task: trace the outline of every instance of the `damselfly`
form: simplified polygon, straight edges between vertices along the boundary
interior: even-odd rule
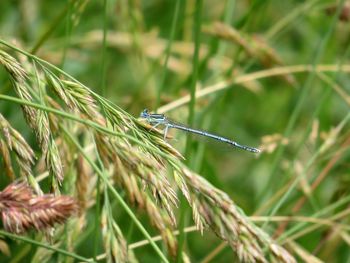
[[[256,148],[238,144],[237,142],[231,140],[224,137],[220,136],[200,130],[194,129],[187,127],[186,126],[175,122],[169,119],[163,114],[155,114],[151,113],[146,109],[141,112],[140,117],[146,119],[149,124],[153,125],[154,126],[151,128],[155,128],[160,125],[164,125],[165,126],[164,135],[164,139],[166,138],[167,134],[169,128],[173,128],[200,135],[215,139],[216,140],[226,143],[238,148],[248,151],[256,153],[260,153],[260,150]]]

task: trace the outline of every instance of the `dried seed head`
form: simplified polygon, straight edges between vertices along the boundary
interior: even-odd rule
[[[15,58],[11,56],[7,53],[2,50],[0,50],[0,62],[11,75],[15,80],[20,81],[24,81],[27,77],[26,71],[25,71]]]
[[[63,101],[69,108],[73,109],[74,107],[74,106],[71,101],[68,97],[64,89],[64,86],[62,82],[55,76],[47,72],[46,71],[45,78],[46,76],[46,80],[50,88],[54,88],[53,89],[56,93]]]
[[[270,245],[270,249],[273,254],[279,261],[279,262],[286,263],[295,263],[297,262],[294,257],[291,256],[288,251],[287,251],[282,247],[274,243],[271,243]]]
[[[77,211],[77,206],[75,200],[67,196],[57,196],[57,197],[50,195],[36,196],[28,185],[24,183],[13,183],[0,192],[0,211],[5,229],[10,232],[19,233],[25,232],[31,228],[35,228],[38,230],[43,230],[49,227],[53,227],[55,223],[62,223],[70,216]]]
[[[11,81],[14,89],[18,96],[23,100],[32,101],[32,97],[30,93],[26,82],[27,78],[27,74],[19,62],[14,58],[5,52],[0,49],[0,62],[11,76]],[[35,127],[36,119],[36,110],[33,108],[28,106],[22,105],[23,111],[24,111],[24,115],[28,123],[31,127]]]
[[[79,111],[83,113],[89,118],[93,118],[96,116],[100,116],[100,115],[97,110],[97,107],[95,101],[92,96],[90,90],[89,90],[75,82],[65,80],[61,80],[64,85],[64,91],[66,95],[70,102],[70,105],[74,105],[74,108],[79,109]]]
[[[18,157],[27,162],[31,164],[35,163],[34,162],[34,152],[32,149],[22,136],[18,131],[9,126],[11,137],[11,141],[13,150],[17,153]]]
[[[88,204],[89,185],[91,180],[91,175],[86,164],[84,159],[82,155],[79,155],[76,162],[77,174],[76,187],[77,193],[77,197],[80,209],[83,212],[87,208]]]
[[[1,152],[3,156],[4,161],[7,172],[11,174],[11,161],[9,153],[10,151],[14,151],[16,158],[18,164],[21,170],[21,174],[24,176],[31,174],[31,167],[34,162],[34,153],[30,146],[27,143],[20,133],[11,126],[4,117],[0,113],[0,129],[5,140],[1,140]]]
[[[236,252],[240,259],[244,262],[267,262],[262,247],[270,247],[269,253],[279,259],[281,255],[287,257],[290,262],[295,262],[294,258],[283,248],[273,243],[271,239],[266,234],[247,219],[243,213],[226,194],[213,186],[203,178],[184,167],[182,173],[191,192],[197,192],[190,196],[190,203],[193,209],[193,214],[197,227],[201,230],[204,224],[208,225],[218,236],[227,241]]]
[[[13,183],[8,186],[2,191],[0,193],[0,210],[11,207],[12,202],[26,203],[30,200],[33,195],[33,194],[32,190],[26,185],[26,183],[21,182],[23,183]]]
[[[208,28],[207,31],[212,34],[219,37],[235,43],[242,47],[246,52],[248,54],[251,56],[254,56],[255,52],[252,48],[250,44],[241,33],[234,28],[228,25],[224,24],[220,22],[217,22],[213,24],[212,28]]]
[[[343,22],[348,22],[350,19],[350,4],[349,2],[345,2],[342,7],[339,14],[338,19]],[[330,4],[330,5],[326,7],[325,11],[327,15],[332,16],[337,12],[337,9],[339,5],[339,3],[333,3],[335,4]]]
[[[102,229],[102,233],[106,254],[107,262],[130,262],[129,253],[126,241],[122,233],[122,232],[117,224],[109,214],[108,216],[108,210],[105,206],[102,211],[101,222]]]
[[[50,171],[55,177],[60,184],[62,182],[64,177],[63,168],[61,160],[57,146],[54,140],[52,138],[48,146],[48,149],[46,157],[46,164]]]
[[[67,196],[63,196],[43,195],[45,196],[34,197],[29,200],[29,211],[32,222],[34,226],[37,230],[41,230],[46,228],[53,227],[55,223],[62,223],[70,216],[78,210],[77,204],[71,197]]]
[[[46,112],[42,110],[37,110],[36,126],[35,133],[43,154],[47,154],[46,153],[48,149],[48,146],[51,134],[50,128],[49,125],[49,121],[48,116]]]
[[[177,252],[177,244],[176,239],[173,234],[172,230],[169,226],[171,225],[171,219],[160,209],[156,205],[151,199],[144,195],[146,206],[146,210],[150,219],[152,224],[159,230],[162,237],[168,249],[170,254],[173,256],[175,256]]]
[[[4,141],[0,139],[0,154],[3,158],[3,161],[5,169],[6,174],[10,179],[12,182],[15,178],[15,176],[12,165],[10,154],[8,147]]]

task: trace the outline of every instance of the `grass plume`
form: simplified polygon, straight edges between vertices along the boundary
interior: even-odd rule
[[[54,2],[28,4],[25,0],[19,5],[2,4],[5,10],[0,25],[5,28],[7,41],[0,39],[0,166],[1,176],[0,211],[3,224],[0,261],[67,262],[105,261],[110,262],[198,262],[229,261],[250,262],[343,261],[347,255],[349,202],[347,163],[349,155],[349,93],[346,89],[350,67],[346,60],[350,51],[346,31],[348,3],[343,0],[330,5],[314,0],[303,3],[285,3],[257,1],[250,5],[237,1],[178,1],[166,3],[127,1],[105,1],[101,4],[85,0],[58,3]],[[258,145],[264,151],[257,156],[238,151],[223,151],[221,145],[200,142],[173,130],[164,141],[163,132],[137,117],[143,108],[148,108],[194,127],[220,134],[248,145]],[[14,259],[6,257],[13,251],[17,252]]]
[[[63,222],[77,211],[77,204],[73,198],[66,196],[58,196],[48,195],[36,196],[28,185],[24,183],[12,183],[0,192],[0,199],[1,203],[0,210],[4,227],[7,231],[15,233],[22,233],[33,228],[39,231],[42,231],[57,224],[62,224]]]

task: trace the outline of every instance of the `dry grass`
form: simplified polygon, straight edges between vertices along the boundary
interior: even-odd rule
[[[22,233],[31,229],[34,228],[39,231],[44,230],[57,224],[62,224],[77,211],[77,204],[73,198],[66,196],[60,196],[46,195],[38,196],[34,195],[30,187],[24,183],[12,183],[0,192],[0,204],[1,202],[0,212],[2,216],[2,221],[6,230],[15,233]]]
[[[246,7],[244,1],[203,2],[204,8],[200,11],[200,1],[174,1],[174,5],[133,1],[111,3],[107,0],[99,18],[104,22],[102,31],[93,23],[96,10],[86,11],[96,4],[85,0],[74,0],[65,5],[29,49],[30,30],[19,31],[15,45],[0,39],[0,81],[3,85],[0,97],[0,168],[5,176],[0,197],[0,211],[5,232],[1,230],[0,251],[11,258],[11,252],[16,251],[17,260],[26,260],[30,255],[33,262],[65,261],[148,262],[161,261],[166,262],[215,261],[219,254],[223,261],[258,262],[315,262],[344,259],[349,253],[349,198],[347,171],[348,150],[350,145],[348,128],[350,95],[346,88],[350,67],[346,62],[349,53],[344,24],[348,21],[349,3],[328,4],[315,0],[300,4],[256,1]],[[174,147],[165,140],[161,132],[130,113],[155,104],[159,113],[169,112],[181,120],[185,114],[185,105],[189,105],[189,121],[248,140],[261,141],[262,154],[254,158],[233,154],[229,157],[216,149],[205,151],[206,144],[195,144],[187,137],[185,155],[181,155],[182,140]],[[30,19],[36,17],[37,11],[21,0],[19,12],[24,19],[23,27],[29,29]],[[258,217],[247,217],[239,205],[243,207]],[[174,14],[171,26],[167,25],[168,13]],[[195,231],[201,234],[192,239],[185,236]],[[50,1],[48,12],[50,18],[55,3]],[[65,15],[67,20],[63,31],[59,27]],[[15,244],[7,238],[20,240],[25,246]],[[187,210],[191,210],[193,220],[188,223]],[[220,254],[226,248],[230,248],[230,254]],[[89,12],[89,19],[84,19],[84,12]],[[101,51],[102,62],[95,55]],[[93,89],[81,83],[92,83]],[[25,237],[28,231],[36,237]],[[185,87],[192,86],[191,95]],[[220,185],[229,193],[216,188]],[[78,76],[80,82],[69,74]]]
[[[226,194],[211,185],[202,177],[189,170],[181,161],[182,157],[175,149],[161,139],[162,135],[155,131],[149,132],[150,127],[117,108],[113,107],[109,102],[93,93],[88,89],[75,82],[60,79],[48,69],[41,65],[41,71],[36,67],[36,77],[40,87],[45,85],[47,92],[43,93],[45,89],[40,90],[43,105],[50,105],[95,123],[99,127],[106,127],[114,135],[77,123],[69,123],[61,116],[50,116],[54,114],[38,108],[25,105],[23,107],[29,125],[37,135],[37,139],[42,151],[41,156],[45,159],[46,167],[50,172],[54,191],[59,194],[56,182],[62,183],[64,179],[63,174],[67,174],[70,166],[65,164],[78,162],[75,185],[80,209],[80,216],[84,215],[84,209],[88,209],[88,195],[89,181],[82,157],[65,151],[75,151],[61,131],[66,130],[73,136],[83,136],[90,139],[86,141],[87,145],[94,143],[97,152],[90,157],[102,160],[103,169],[111,183],[125,190],[130,203],[146,211],[152,224],[159,230],[170,254],[175,256],[177,251],[177,241],[173,234],[176,223],[175,212],[178,205],[177,188],[183,193],[193,210],[193,217],[198,230],[202,232],[205,227],[210,227],[218,236],[227,241],[243,262],[268,262],[263,248],[268,248],[268,254],[283,262],[296,262],[286,251],[271,240],[266,234],[247,219]],[[117,260],[124,261],[130,260],[126,242],[118,225],[111,217],[110,206],[105,205],[102,210],[102,232],[106,251],[111,251],[109,261]],[[15,59],[4,51],[0,60],[9,73],[16,91],[24,103],[39,97],[39,91],[29,84],[34,75],[25,71]],[[31,168],[34,163],[33,154],[25,140],[9,124],[2,116],[4,136],[9,143],[15,135],[20,144],[12,143],[4,146],[11,146],[26,165],[26,174],[33,176]],[[10,175],[13,170],[10,163],[6,162],[6,169]],[[6,225],[17,224],[10,221],[15,217],[7,217]],[[51,90],[57,94],[61,101],[49,95]],[[52,225],[49,217],[42,225]],[[23,224],[20,230],[28,228],[30,224]],[[92,170],[89,177],[97,176]],[[18,232],[11,227],[7,227],[10,231]],[[22,87],[21,94],[18,90],[18,85]],[[60,142],[60,152],[57,147],[57,142]],[[167,177],[173,173],[172,181]],[[99,113],[99,107],[106,116]],[[52,140],[46,140],[46,133]],[[39,230],[41,225],[34,225]],[[55,126],[55,131],[49,128]],[[21,77],[17,77],[19,71]]]

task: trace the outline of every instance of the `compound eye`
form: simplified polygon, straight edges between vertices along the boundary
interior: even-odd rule
[[[140,117],[141,117],[145,118],[146,117],[149,115],[148,109],[145,109],[141,112]]]

